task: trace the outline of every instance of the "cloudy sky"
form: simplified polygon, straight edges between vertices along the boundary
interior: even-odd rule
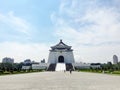
[[[58,43],[60,39],[63,39],[63,42],[69,45],[74,49],[74,53],[75,61],[80,62],[103,62],[112,61],[112,57],[115,53],[119,58],[120,54],[120,0],[0,0],[0,63],[2,60],[2,58],[6,57],[10,57],[15,59],[15,62],[20,62],[26,59],[30,59],[32,60],[39,61],[45,58],[47,62],[50,46],[54,45]]]

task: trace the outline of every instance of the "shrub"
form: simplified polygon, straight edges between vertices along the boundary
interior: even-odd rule
[[[2,70],[0,70],[0,74],[3,74],[5,72]]]

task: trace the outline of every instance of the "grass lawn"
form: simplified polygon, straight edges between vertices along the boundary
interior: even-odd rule
[[[78,70],[81,72],[85,72],[98,73],[108,74],[115,75],[120,75],[120,71],[104,71],[98,70],[98,71],[86,70]]]
[[[2,73],[0,73],[0,77],[2,75],[10,75],[19,74],[32,73],[37,72],[41,72],[45,70],[32,70],[30,71],[18,71],[20,72],[16,71],[10,72],[6,71]]]

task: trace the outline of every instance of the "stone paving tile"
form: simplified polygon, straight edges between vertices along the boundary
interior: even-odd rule
[[[80,72],[73,72],[71,75],[69,72],[63,73],[65,72],[38,72],[40,73],[36,73],[22,74],[14,75],[0,76],[0,90],[120,90],[120,76],[111,75],[101,74],[92,73]]]

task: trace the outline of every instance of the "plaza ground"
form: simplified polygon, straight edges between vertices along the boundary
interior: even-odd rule
[[[69,72],[63,73],[65,72],[38,72],[38,73],[20,74],[12,75],[0,76],[0,90],[120,90],[120,76],[113,75],[99,74],[94,73],[80,72],[73,72],[71,75]]]

